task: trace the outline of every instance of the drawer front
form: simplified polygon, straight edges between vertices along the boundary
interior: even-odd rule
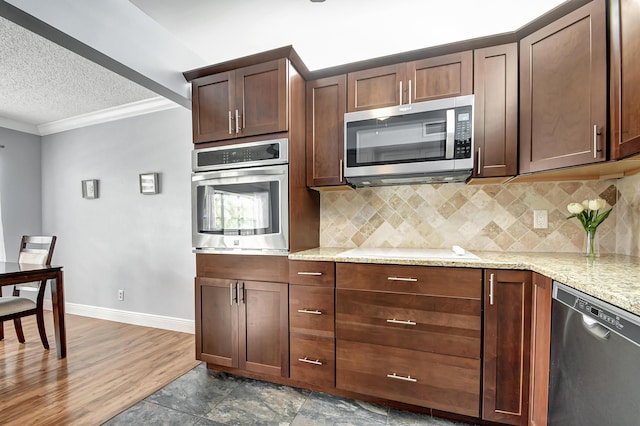
[[[304,333],[327,337],[334,337],[334,331],[335,327],[334,320],[334,288],[296,285],[290,285],[289,301],[290,331],[293,333]]]
[[[289,261],[289,283],[294,284],[311,285],[331,287],[335,287],[335,263],[331,262],[297,261]]]
[[[369,264],[346,263],[336,263],[336,287],[344,288],[430,295],[482,299],[482,270],[478,269],[416,266]]]
[[[417,295],[338,289],[336,305],[336,338],[390,346],[469,358],[480,359],[481,353],[481,320],[482,308],[480,300],[470,299],[437,297]]]
[[[480,360],[475,360],[370,344],[338,340],[336,342],[336,388],[416,405],[476,417],[480,416]]]
[[[290,339],[290,375],[291,379],[320,386],[334,387],[335,383],[335,342],[333,338],[329,338],[292,333]]]

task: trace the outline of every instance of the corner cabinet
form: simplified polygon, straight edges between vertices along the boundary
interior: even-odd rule
[[[618,159],[640,153],[640,88],[640,35],[640,3],[635,0],[611,0],[610,5],[610,73],[611,151],[611,159]]]
[[[607,109],[607,61],[605,0],[594,0],[524,38],[520,42],[520,173],[526,173],[606,161]]]
[[[518,51],[516,43],[507,44],[474,50],[474,141],[476,152],[476,159],[474,171],[474,177],[505,177],[517,175],[518,152]]]
[[[482,419],[512,425],[526,425],[528,420],[530,357],[530,332],[532,280],[530,271],[494,270],[485,270],[484,317],[483,391],[482,400]]]
[[[473,55],[471,50],[419,60],[348,73],[348,84],[347,111],[350,112],[406,104],[448,97],[472,94],[473,76]]]
[[[193,138],[194,143],[210,142],[248,136],[288,131],[288,60],[280,59],[194,79],[192,83],[192,96]]]
[[[307,181],[307,185],[311,187],[346,185],[343,173],[344,145],[344,115],[346,111],[346,101],[347,87],[346,74],[306,82],[306,113]]]
[[[273,262],[272,271],[264,274],[265,276],[277,274],[278,264],[284,261],[286,266],[286,257],[279,259],[270,259],[266,256],[216,255],[198,254],[197,259],[197,267],[200,276],[195,278],[196,358],[216,366],[272,376],[289,377],[288,300],[288,285],[284,282],[255,281],[255,275],[269,267],[269,262]],[[255,271],[247,271],[246,264],[251,264]],[[227,275],[229,278],[211,277],[215,275]]]

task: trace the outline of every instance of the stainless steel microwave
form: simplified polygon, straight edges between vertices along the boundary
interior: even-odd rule
[[[473,168],[473,95],[469,95],[372,110],[345,113],[345,155],[344,176],[350,185],[358,187],[421,183],[462,182],[467,181],[471,176]]]

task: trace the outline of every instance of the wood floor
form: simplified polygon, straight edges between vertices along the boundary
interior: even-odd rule
[[[12,322],[4,323],[5,339],[0,342],[0,425],[99,425],[125,409],[133,405],[196,366],[193,335],[66,314],[68,347],[66,360],[57,359],[52,318],[45,312],[50,350],[45,350],[40,342],[34,317],[23,318],[23,325],[26,343],[19,345]]]

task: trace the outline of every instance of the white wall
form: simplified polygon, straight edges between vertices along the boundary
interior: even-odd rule
[[[58,235],[55,262],[64,266],[65,280],[65,295],[69,312],[76,308],[125,311],[194,321],[193,278],[195,274],[195,255],[191,252],[190,191],[191,113],[182,107],[50,135],[42,137],[42,180],[43,232]],[[143,195],[139,193],[138,174],[146,172],[160,172],[160,195]],[[85,179],[99,179],[99,199],[82,199],[81,181]],[[125,291],[125,301],[117,301],[118,289]]]
[[[41,141],[39,136],[2,128],[0,128],[0,144],[6,147],[0,149],[0,193],[2,197],[2,220],[4,228],[4,236],[7,261],[16,261],[21,236],[27,234],[41,234],[42,220],[41,187]]]

